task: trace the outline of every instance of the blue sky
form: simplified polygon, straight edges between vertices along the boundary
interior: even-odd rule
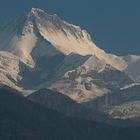
[[[65,20],[69,22],[74,24],[79,25],[87,30],[91,35],[94,41],[99,47],[104,49],[105,51],[121,55],[136,54],[140,55],[140,1],[138,0],[0,0],[0,23],[5,22],[15,17],[28,11],[33,7],[37,7],[45,10],[51,14],[55,13]]]

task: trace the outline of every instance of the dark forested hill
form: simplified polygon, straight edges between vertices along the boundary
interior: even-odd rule
[[[82,119],[72,118],[67,117],[64,115],[45,108],[42,106],[36,103],[34,103],[19,95],[13,91],[8,90],[4,88],[1,88],[0,91],[0,140],[133,140],[139,140],[140,138],[140,128],[136,128],[132,127],[128,128],[120,128],[88,121]]]

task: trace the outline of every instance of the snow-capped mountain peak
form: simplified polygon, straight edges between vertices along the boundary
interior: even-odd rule
[[[41,36],[46,40],[52,44],[52,46],[56,48],[56,50],[57,50],[66,55],[73,53],[79,54],[84,56],[87,55],[94,55],[101,60],[105,61],[105,63],[109,64],[116,68],[121,70],[126,68],[127,67],[125,61],[121,58],[114,55],[109,55],[95,45],[87,31],[82,29],[78,26],[76,26],[72,24],[70,24],[64,21],[56,15],[50,15],[46,13],[42,10],[35,8],[34,7],[31,11],[33,14],[35,18],[35,23],[38,30]]]
[[[63,20],[55,14],[51,15],[40,9],[36,8],[32,8],[30,12],[26,15],[17,19],[1,28],[0,29],[0,85],[6,85],[18,90],[27,95],[35,90],[43,88],[49,88],[53,90],[58,91],[68,96],[74,100],[80,103],[84,103],[93,109],[93,101],[96,105],[101,108],[108,105],[107,99],[110,98],[110,101],[120,103],[120,98],[114,99],[118,94],[124,99],[123,95],[127,93],[130,97],[135,96],[139,96],[140,64],[140,56],[135,56],[131,55],[126,57],[122,57],[107,53],[103,50],[97,47],[86,30],[82,29],[78,26],[69,23]],[[135,93],[132,95],[131,93]],[[97,100],[98,104],[96,104]]]
[[[98,68],[100,64],[109,65],[115,69],[122,71],[125,71],[129,64],[124,57],[120,57],[115,55],[106,53],[105,51],[97,47],[91,38],[89,33],[85,30],[81,29],[80,27],[66,22],[56,15],[50,15],[44,11],[40,9],[36,8],[32,8],[28,14],[23,17],[19,18],[4,28],[0,31],[0,51],[7,52],[12,54],[18,57],[18,61],[20,61],[30,68],[34,70],[39,67],[41,62],[45,63],[49,61],[48,60],[54,56],[58,56],[62,55],[71,59],[71,54],[75,54],[78,58],[78,60],[83,66],[81,58],[92,56],[96,58],[92,60],[93,62],[89,63],[87,67],[91,68],[91,71],[94,67]],[[66,64],[71,60],[65,58]],[[99,61],[99,63],[96,63],[95,59]],[[96,64],[98,66],[91,66]],[[44,65],[43,68],[47,68]],[[104,71],[104,68],[100,69]],[[132,70],[128,72],[131,73]],[[17,64],[19,63],[21,62],[17,62]]]
[[[73,25],[66,22],[60,18],[56,15],[50,15],[48,14],[44,11],[40,9],[36,8],[32,8],[31,10],[25,18],[20,20],[13,23],[12,26],[8,27],[8,30],[11,31],[8,35],[9,36],[10,35],[9,39],[7,42],[3,41],[3,38],[1,38],[1,42],[0,50],[8,51],[11,52],[17,56],[19,56],[22,62],[23,62],[27,65],[32,68],[35,66],[36,62],[37,61],[33,58],[37,58],[36,53],[40,56],[45,55],[52,55],[57,53],[61,53],[65,55],[68,55],[72,53],[78,54],[83,56],[90,55],[94,55],[99,59],[103,61],[108,64],[109,64],[118,69],[121,70],[126,69],[127,65],[123,59],[123,58],[113,55],[110,55],[106,53],[95,45],[87,31],[82,29],[78,26]],[[4,30],[4,31],[0,33],[5,39],[6,30]],[[19,24],[16,24],[20,22],[22,21],[22,23],[19,30]],[[15,29],[12,27],[14,26],[18,27]],[[21,31],[20,34],[16,32]]]

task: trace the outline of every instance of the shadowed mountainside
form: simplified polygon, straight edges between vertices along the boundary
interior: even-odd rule
[[[138,127],[133,127],[125,128],[115,127],[99,123],[92,122],[81,119],[73,118],[66,117],[66,116],[51,110],[47,109],[40,105],[32,102],[23,97],[16,94],[12,91],[6,90],[5,88],[1,88],[0,91],[0,139],[5,140],[40,140],[95,140],[125,140],[123,139],[132,140],[132,139],[139,140],[140,138],[140,128]]]

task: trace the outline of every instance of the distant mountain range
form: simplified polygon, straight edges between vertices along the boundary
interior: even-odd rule
[[[140,56],[129,55],[131,56],[117,56],[113,54],[109,54],[95,45],[87,31],[82,29],[78,26],[68,23],[64,21],[56,15],[50,15],[38,8],[32,8],[30,12],[27,15],[19,17],[12,21],[0,27],[0,81],[1,87],[6,86],[11,90],[15,90],[18,94],[26,96],[21,98],[7,94],[10,96],[15,97],[20,100],[22,99],[29,104],[41,107],[50,109],[64,114],[68,117],[76,117],[80,119],[86,119],[92,121],[102,122],[111,124],[124,126],[133,125],[140,125]]]

